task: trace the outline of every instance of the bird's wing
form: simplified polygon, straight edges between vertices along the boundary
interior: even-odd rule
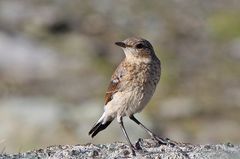
[[[123,66],[122,67],[122,62],[115,71],[113,75],[112,76],[111,80],[106,93],[105,96],[105,105],[110,101],[111,101],[114,94],[119,91],[120,87],[122,83],[122,81],[121,83],[122,79],[126,73],[126,72]]]

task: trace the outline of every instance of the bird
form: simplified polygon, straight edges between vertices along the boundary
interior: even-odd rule
[[[123,117],[129,117],[133,121],[143,128],[150,136],[158,141],[163,144],[169,143],[169,139],[160,138],[156,135],[149,129],[145,126],[137,119],[135,118],[134,114],[141,112],[150,100],[154,93],[157,85],[160,79],[161,73],[161,63],[154,51],[153,47],[149,41],[140,37],[130,37],[125,40],[119,42],[115,42],[116,45],[122,48],[125,55],[125,57],[118,66],[112,75],[111,80],[105,95],[104,111],[102,115],[99,120],[95,123],[89,133],[92,138],[98,134],[101,131],[108,127],[111,122],[116,118],[127,141],[129,145],[133,155],[136,155],[135,151],[137,148],[133,146],[126,131],[125,127],[123,123]]]

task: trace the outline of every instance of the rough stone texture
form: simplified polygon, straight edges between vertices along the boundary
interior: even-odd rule
[[[158,159],[162,158],[173,159],[230,159],[236,159],[240,158],[240,146],[233,145],[229,143],[225,144],[209,145],[196,145],[185,143],[178,143],[174,146],[170,145],[161,145],[153,139],[139,139],[136,143],[136,147],[141,147],[142,150],[138,150],[135,157],[132,155],[130,150],[127,144],[121,142],[117,142],[110,144],[100,144],[96,145],[92,144],[80,145],[67,145],[51,146],[44,149],[40,149],[26,152],[17,154],[0,154],[0,159],[18,159],[22,158],[27,159],[38,158],[59,159],[63,159],[70,158],[68,159],[87,158],[151,158]]]

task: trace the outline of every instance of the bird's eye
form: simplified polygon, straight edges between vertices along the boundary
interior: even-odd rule
[[[138,49],[140,49],[144,47],[144,45],[140,43],[141,44],[137,44],[136,47]]]

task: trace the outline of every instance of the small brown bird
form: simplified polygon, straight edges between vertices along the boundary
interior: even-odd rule
[[[116,118],[127,140],[134,155],[135,155],[134,149],[136,149],[130,141],[123,124],[123,117],[127,116],[136,123],[146,130],[154,139],[158,140],[161,144],[165,144],[169,141],[167,139],[163,139],[157,136],[147,128],[140,122],[134,117],[134,114],[140,112],[144,108],[151,98],[160,79],[161,71],[161,66],[160,61],[155,54],[154,50],[150,42],[144,39],[135,37],[131,37],[121,42],[114,43],[122,48],[126,56],[117,68],[111,78],[111,81],[105,96],[105,100],[104,113],[89,132],[89,136],[93,137],[103,130]]]

